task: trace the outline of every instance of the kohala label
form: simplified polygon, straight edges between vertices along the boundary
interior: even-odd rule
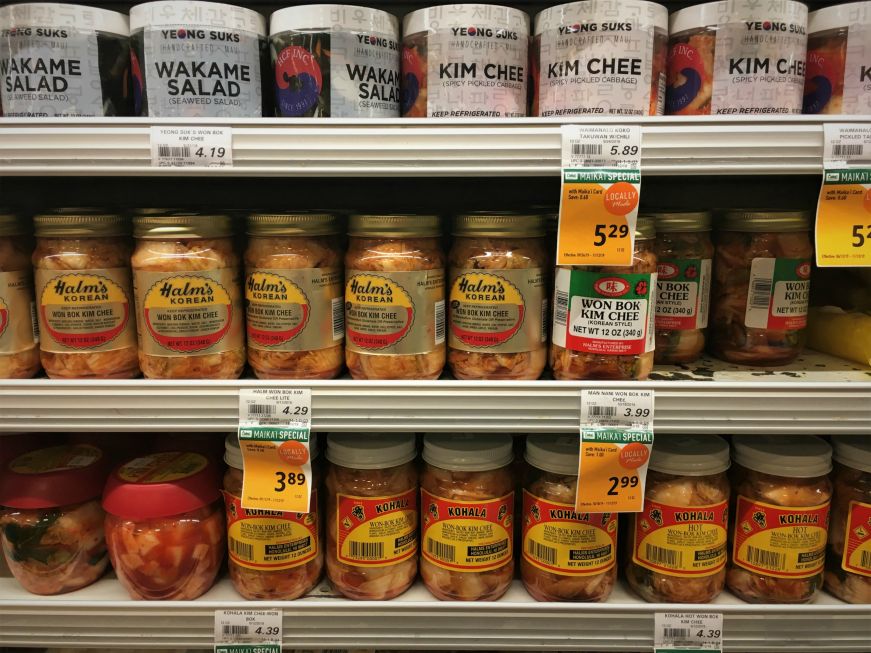
[[[338,560],[352,566],[377,567],[392,565],[416,555],[418,548],[418,495],[416,488],[399,495],[375,497],[367,497],[338,494],[336,498],[337,506],[336,543]]]
[[[850,501],[845,534],[845,543],[842,561],[842,567],[845,571],[871,577],[871,504],[854,501]]]

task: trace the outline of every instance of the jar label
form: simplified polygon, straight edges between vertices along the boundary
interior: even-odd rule
[[[204,469],[208,464],[208,460],[201,454],[186,452],[163,452],[140,457],[130,461],[122,466],[117,472],[119,478],[129,483],[145,484],[164,483],[169,483],[192,476]]]
[[[449,344],[453,349],[471,351],[485,351],[489,353],[514,353],[531,351],[541,346],[547,336],[547,302],[544,296],[544,274],[542,268],[495,271],[485,271],[470,269],[452,271],[453,281],[450,292],[450,327]]]
[[[745,314],[745,326],[752,328],[779,330],[798,330],[806,327],[809,298],[811,266],[811,259],[773,258],[754,258],[751,265],[747,303]]]
[[[374,273],[356,270],[346,270],[345,301],[345,316],[347,348],[354,352],[389,354],[420,354],[430,352],[445,339],[444,293],[445,277],[442,269],[402,272],[384,272]]]
[[[223,492],[226,510],[228,533],[228,554],[231,561],[242,567],[263,571],[279,571],[300,566],[315,558],[318,552],[318,516],[316,511],[308,513],[285,512],[268,510],[246,509],[242,506],[241,499],[227,492]],[[312,490],[312,505],[317,505],[316,490]]]
[[[224,268],[216,270],[193,273],[175,272],[134,272],[134,283],[137,302],[141,351],[147,355],[162,356],[179,356],[221,353],[241,347],[243,342],[241,305],[237,270]]]
[[[674,506],[645,499],[643,511],[634,516],[634,528],[633,563],[661,574],[685,577],[699,577],[719,573],[726,565],[728,509],[728,501],[702,506]]]
[[[840,113],[855,115],[871,115],[871,23],[852,23],[849,28],[843,79],[843,103]]]
[[[501,568],[513,558],[513,530],[514,492],[497,499],[476,501],[457,501],[436,496],[421,489],[423,518],[422,535],[424,541],[423,558],[437,566],[457,572],[477,572]]]
[[[690,330],[706,328],[708,323],[712,259],[660,259],[657,266],[657,274],[655,308],[655,327],[659,330]]]
[[[602,355],[638,355],[655,350],[654,314],[651,304],[652,289],[657,282],[657,274],[618,274],[561,268],[556,273],[553,342],[559,346],[570,350]]]
[[[38,340],[38,334],[35,317],[35,308],[32,298],[33,288],[29,271],[14,271],[10,272],[0,272],[0,355],[17,353],[31,348]]]
[[[41,350],[48,352],[111,351],[138,345],[134,323],[131,317],[131,276],[128,268],[99,269],[82,272],[67,272],[36,268],[35,279],[38,292],[38,320],[42,335]]]
[[[799,579],[812,577],[822,572],[824,563],[830,503],[812,507],[783,507],[752,500],[738,495],[737,504],[732,559],[736,565],[754,572],[775,577]]]
[[[245,287],[247,333],[249,346],[254,349],[289,352],[318,350],[334,346],[344,338],[344,309],[342,293],[341,271],[337,268],[310,268],[293,270],[265,269],[248,270]]]
[[[365,497],[341,494],[336,496],[337,508],[336,540],[338,560],[349,565],[372,567],[381,567],[395,564],[416,555],[418,548],[418,498],[416,488],[402,494],[378,497]]]
[[[807,68],[802,113],[807,114],[836,114],[845,113],[842,109],[845,89],[845,53],[848,35],[836,29],[810,35],[808,39]]]
[[[844,551],[842,559],[842,568],[846,571],[871,578],[871,504],[854,501],[850,501],[846,526]]]
[[[577,513],[572,505],[545,500],[523,490],[523,556],[526,561],[540,569],[560,575],[592,575],[602,573],[612,568],[616,563],[617,531],[617,513]]]
[[[103,454],[99,448],[89,445],[62,445],[33,451],[17,457],[9,465],[10,470],[19,474],[38,474],[83,468],[92,465],[101,459]]]

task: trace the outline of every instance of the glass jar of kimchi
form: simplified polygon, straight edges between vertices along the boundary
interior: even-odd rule
[[[782,365],[793,361],[802,351],[807,317],[813,250],[810,235],[810,214],[804,211],[729,211],[722,217],[716,237],[710,335],[710,350],[715,356],[729,362],[752,365]]]
[[[431,434],[424,437],[423,457],[425,464],[421,480],[421,535],[423,542],[420,569],[424,584],[435,597],[441,600],[479,601],[497,600],[509,589],[514,573],[513,539],[514,525],[514,481],[512,471],[513,443],[510,435]]]
[[[40,368],[39,353],[35,320],[32,309],[34,304],[31,257],[33,246],[29,227],[18,215],[0,208],[0,378],[6,379],[34,377]]]
[[[415,580],[417,573],[418,535],[418,475],[414,460],[417,454],[414,435],[369,433],[365,434],[330,434],[325,455],[329,463],[326,479],[326,513],[327,517],[326,550],[327,575],[336,589],[348,598],[359,600],[387,600],[404,593]]]

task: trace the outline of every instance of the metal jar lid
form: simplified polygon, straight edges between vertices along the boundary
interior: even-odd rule
[[[340,233],[340,224],[337,216],[328,213],[318,212],[305,212],[277,213],[260,213],[249,215],[246,222],[246,230],[249,235],[258,236],[307,236],[330,235]]]
[[[130,231],[129,221],[122,216],[104,209],[94,208],[60,208],[47,213],[34,216],[34,228],[36,237],[103,237],[129,235]]]
[[[664,211],[646,214],[642,217],[650,218],[654,220],[657,232],[661,233],[666,232],[701,232],[710,231],[712,227],[712,217],[710,212],[706,211]]]
[[[233,235],[233,221],[229,215],[217,214],[184,213],[179,212],[169,215],[138,215],[134,217],[134,236],[141,239],[160,240],[210,238],[228,237]]]
[[[653,219],[647,217],[639,216],[637,220],[635,235],[636,240],[648,240],[655,239],[657,232],[656,225]]]
[[[5,236],[25,235],[29,231],[26,223],[21,217],[9,210],[4,208],[0,208],[0,237]]]
[[[353,236],[398,238],[405,237],[436,237],[441,235],[440,217],[436,215],[393,214],[374,215],[368,214],[366,215],[351,215],[349,223],[349,235]]]
[[[809,230],[811,225],[811,215],[809,211],[763,210],[729,210],[723,215],[718,228],[724,231],[767,232],[782,232],[805,231]]]
[[[504,212],[475,212],[466,214],[458,215],[454,218],[452,233],[458,236],[505,237],[540,237],[545,235],[545,223],[542,215]]]

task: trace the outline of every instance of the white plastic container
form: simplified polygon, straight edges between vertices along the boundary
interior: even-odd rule
[[[300,117],[386,118],[399,116],[399,21],[395,16],[380,10],[350,5],[326,4],[289,7],[275,12],[270,19],[270,52],[274,73],[275,95],[275,116]]]
[[[134,104],[134,115],[160,117],[263,117],[262,67],[265,56],[266,21],[263,16],[251,10],[231,5],[193,0],[164,0],[134,6],[130,12],[131,52]]]
[[[409,13],[403,21],[402,78],[401,110],[403,117],[448,117],[452,118],[523,117],[527,115],[528,51],[530,20],[525,12],[503,6],[479,4],[453,4],[422,9]]]
[[[582,0],[549,8],[539,13],[535,19],[532,81],[535,93],[532,114],[546,117],[588,115],[661,115],[664,111],[668,20],[668,11],[664,6],[643,0]]]

